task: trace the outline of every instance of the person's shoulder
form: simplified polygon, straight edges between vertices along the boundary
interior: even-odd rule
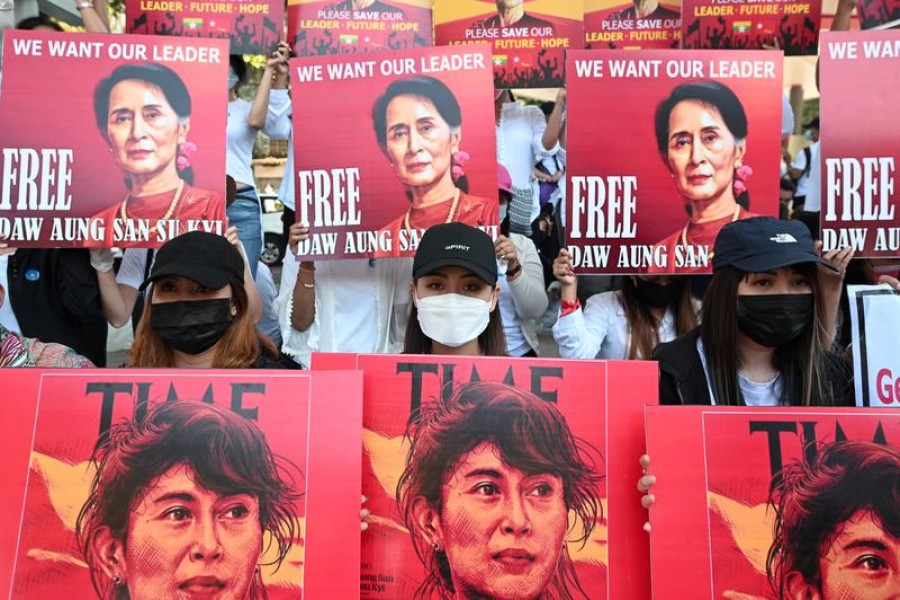
[[[262,350],[250,368],[255,369],[286,370],[303,370],[305,366],[296,362],[289,356],[285,354],[281,354],[277,359],[271,357]]]
[[[400,14],[405,14],[403,10],[399,7],[385,3],[380,0],[376,0],[372,7],[372,9],[385,13]]]
[[[651,15],[655,18],[680,18],[681,16],[680,12],[676,10],[662,4],[659,4],[657,10]]]
[[[700,332],[699,328],[695,328],[669,342],[664,342],[657,345],[652,354],[652,359],[660,362],[660,369],[665,364],[671,372],[678,374],[685,374],[698,356],[696,347]]]
[[[549,21],[540,17],[535,16],[530,13],[526,13],[520,21],[516,25],[520,26],[535,27],[553,27],[553,24]]]

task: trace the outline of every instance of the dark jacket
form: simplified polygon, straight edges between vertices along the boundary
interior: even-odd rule
[[[697,405],[711,405],[711,400],[705,372],[696,347],[700,328],[696,328],[670,342],[658,344],[652,355],[652,359],[658,361],[660,372],[659,379],[660,405],[692,404]]]
[[[89,251],[82,249],[29,249],[19,249],[9,257],[7,296],[20,327],[23,336],[70,347],[98,366],[106,366],[107,322],[102,310],[97,275],[90,263]]]
[[[670,342],[659,344],[652,355],[653,360],[658,361],[660,370],[659,387],[659,401],[661,405],[711,405],[710,386],[697,350],[697,340],[700,334],[700,328],[698,327]],[[854,406],[852,372],[846,362],[834,354],[829,353],[825,354],[825,388],[832,390],[830,398],[820,404],[824,406]],[[788,398],[800,398],[802,394],[802,382],[800,377],[790,378],[792,390]]]

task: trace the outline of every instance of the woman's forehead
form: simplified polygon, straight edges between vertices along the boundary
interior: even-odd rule
[[[675,105],[670,113],[669,122],[670,133],[684,123],[699,123],[702,127],[717,126],[725,126],[724,120],[719,109],[713,104],[696,99],[687,99],[679,102]]]
[[[408,94],[403,94],[395,97],[389,102],[386,108],[386,120],[389,128],[392,122],[401,121],[405,121],[411,118],[417,120],[425,118],[437,118],[443,120],[435,104],[430,99],[423,96]]]
[[[144,105],[162,105],[171,108],[169,103],[161,87],[153,83],[138,79],[125,79],[114,84],[110,91],[110,110],[113,110],[116,104],[126,102],[142,101]]]

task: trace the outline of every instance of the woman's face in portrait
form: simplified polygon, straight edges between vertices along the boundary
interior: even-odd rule
[[[739,145],[715,107],[695,100],[686,100],[677,104],[670,113],[667,159],[677,189],[687,200],[700,202],[714,200],[731,190],[735,170],[744,154],[744,144]]]
[[[449,177],[452,164],[452,154],[458,150],[461,133],[452,131],[450,125],[445,121],[431,101],[425,98],[409,95],[401,95],[390,101],[386,109],[386,152],[389,160],[399,178],[406,186],[413,187],[432,186],[444,177]]]
[[[190,468],[180,465],[171,468],[148,486],[130,513],[121,574],[132,600],[185,600],[199,598],[214,598],[218,600],[244,600],[252,584],[254,573],[262,551],[262,536],[258,499],[248,493],[222,495],[199,486]]]
[[[551,473],[527,474],[506,464],[495,444],[483,443],[462,458],[454,470],[448,474],[442,489],[442,508],[437,529],[441,545],[447,556],[454,586],[460,598],[531,599],[537,597],[547,585],[558,567],[567,528],[567,510],[564,500],[562,479]]]
[[[178,145],[184,142],[188,126],[179,122],[179,118],[158,86],[141,80],[124,80],[113,86],[110,92],[107,132],[108,141],[116,162],[127,173],[145,178],[159,174],[167,168],[175,169]]]

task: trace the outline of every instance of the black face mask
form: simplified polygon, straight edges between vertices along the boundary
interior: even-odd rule
[[[651,307],[659,308],[663,308],[667,307],[678,299],[682,292],[682,286],[675,282],[665,285],[661,285],[636,277],[634,278],[635,288],[635,294],[639,300]]]
[[[159,335],[164,343],[181,352],[194,355],[205,351],[217,343],[229,328],[234,318],[231,312],[231,298],[184,301],[151,304],[151,329]]]
[[[741,331],[753,340],[761,345],[774,348],[796,339],[811,322],[814,310],[813,295],[808,293],[796,294],[739,295],[737,301],[737,311],[738,325]]]

